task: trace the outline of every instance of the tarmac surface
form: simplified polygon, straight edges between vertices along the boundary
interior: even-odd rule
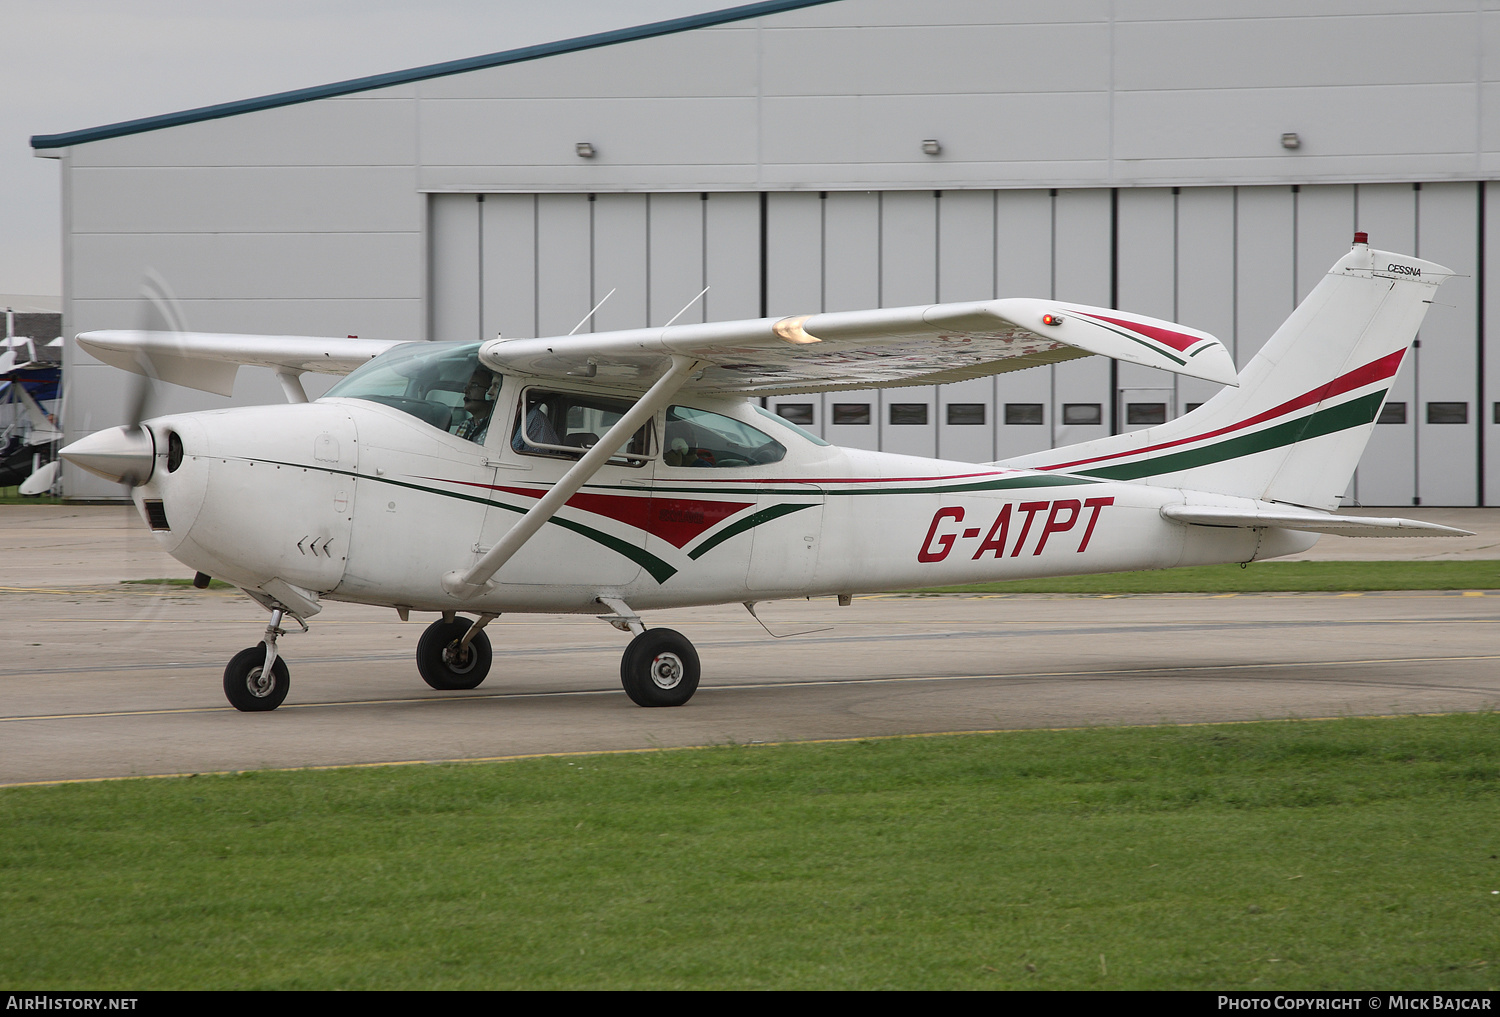
[[[183,576],[186,569],[157,550],[132,509],[121,506],[0,506],[0,784],[270,768],[510,757],[519,755],[1045,727],[1202,722],[1495,709],[1500,703],[1500,593],[1489,591],[1237,595],[1039,596],[1013,594],[861,597],[844,609],[827,600],[764,605],[758,610],[774,632],[805,633],[774,640],[740,607],[653,612],[647,623],[678,629],[695,642],[703,661],[703,685],[686,708],[648,711],[633,706],[619,688],[618,665],[628,638],[593,618],[506,616],[489,625],[496,663],[485,685],[470,692],[437,692],[422,684],[411,656],[428,617],[402,624],[391,611],[334,604],[280,644],[291,668],[291,696],[272,714],[239,714],[222,699],[221,678],[228,657],[259,640],[265,613],[237,592],[123,585],[120,580]],[[1324,537],[1306,559],[1500,559],[1500,509],[1372,509],[1361,514],[1411,516],[1476,530],[1474,538],[1387,540]]]

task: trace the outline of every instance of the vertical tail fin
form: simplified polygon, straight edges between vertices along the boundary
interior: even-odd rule
[[[1352,250],[1327,273],[1240,374],[1240,388],[1223,390],[1196,410],[1163,425],[1004,461],[1004,465],[1213,492],[1324,509],[1333,509],[1353,474],[1396,373],[1441,282],[1454,273],[1431,262],[1369,248],[1360,233]]]

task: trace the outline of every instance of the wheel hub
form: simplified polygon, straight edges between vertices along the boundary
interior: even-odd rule
[[[476,655],[470,647],[460,648],[458,641],[454,641],[444,648],[442,656],[445,664],[455,673],[466,673],[475,665]]]
[[[246,687],[250,694],[257,698],[264,698],[274,690],[274,674],[267,673],[263,667],[255,667],[250,670],[246,677]]]
[[[682,680],[684,673],[684,666],[681,660],[676,654],[668,652],[657,655],[652,661],[649,671],[652,682],[657,687],[665,690],[675,688]]]

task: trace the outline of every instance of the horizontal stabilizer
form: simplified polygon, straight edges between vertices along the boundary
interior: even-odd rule
[[[1473,532],[1428,522],[1392,517],[1372,517],[1338,516],[1323,512],[1282,508],[1263,508],[1247,509],[1199,506],[1166,506],[1160,510],[1163,517],[1176,522],[1209,526],[1250,528],[1275,527],[1342,536],[1363,537],[1403,537],[1470,536]]]
[[[280,372],[346,374],[403,341],[294,336],[247,335],[157,331],[116,330],[81,333],[76,341],[87,352],[111,366],[164,381],[226,396],[232,395],[236,373],[240,365],[263,367]]]

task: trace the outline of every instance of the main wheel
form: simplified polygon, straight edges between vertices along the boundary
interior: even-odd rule
[[[650,629],[635,637],[626,649],[621,662],[622,685],[632,701],[641,707],[668,707],[685,705],[696,691],[700,676],[699,658],[692,644],[678,632],[668,629]]]
[[[266,644],[262,642],[253,647],[248,648],[235,655],[226,666],[223,683],[225,694],[232,707],[243,712],[262,712],[276,709],[286,698],[289,688],[289,672],[284,660],[279,656],[274,660],[269,677],[264,672]]]
[[[492,664],[491,645],[484,631],[480,630],[461,652],[458,646],[473,623],[462,618],[449,622],[440,619],[428,627],[419,640],[416,655],[419,672],[427,685],[440,690],[461,690],[475,688],[485,680]]]

